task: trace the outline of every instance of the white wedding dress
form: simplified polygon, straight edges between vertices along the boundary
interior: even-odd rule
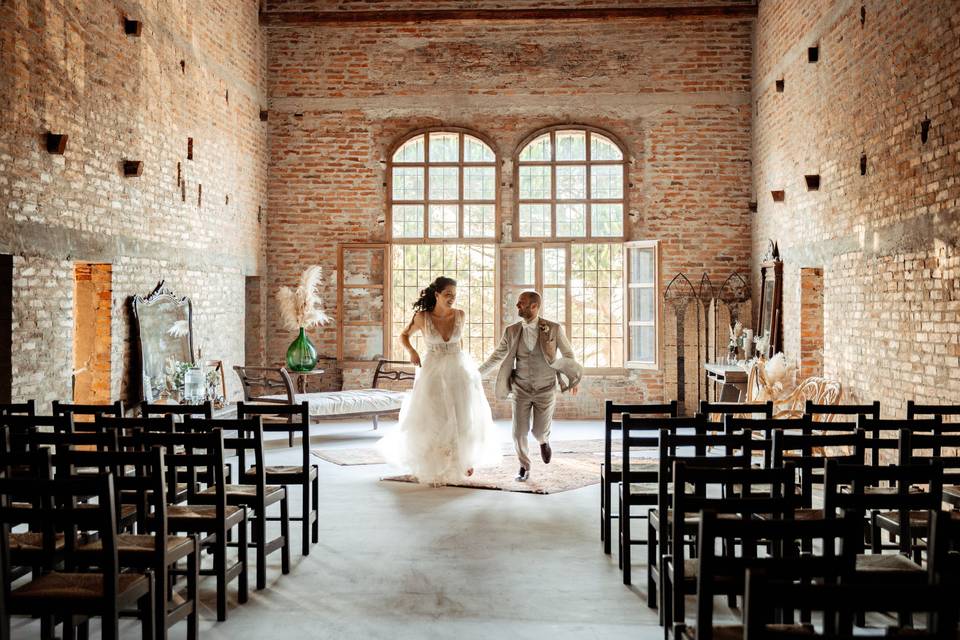
[[[430,484],[452,483],[463,479],[468,469],[497,465],[502,457],[501,446],[477,366],[470,355],[461,350],[462,315],[458,313],[452,336],[445,341],[435,327],[430,313],[424,313],[424,338],[427,352],[421,356],[422,366],[418,368],[412,391],[405,400],[400,411],[398,429],[379,440],[377,447],[389,464],[406,469],[422,483]]]

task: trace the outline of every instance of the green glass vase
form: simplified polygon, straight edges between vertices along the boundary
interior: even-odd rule
[[[304,372],[313,370],[317,363],[317,353],[316,349],[305,334],[305,330],[301,326],[298,337],[293,342],[287,350],[286,359],[287,368],[292,371],[299,372]]]

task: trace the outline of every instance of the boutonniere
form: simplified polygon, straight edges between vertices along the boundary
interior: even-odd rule
[[[541,323],[540,326],[540,331],[544,333],[550,332],[549,331],[549,327],[546,323]]]

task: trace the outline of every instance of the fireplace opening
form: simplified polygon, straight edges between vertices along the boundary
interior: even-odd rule
[[[96,404],[111,402],[112,296],[112,264],[76,263],[74,267],[74,332],[73,351],[74,357],[72,381],[73,385],[73,401],[77,403]]]

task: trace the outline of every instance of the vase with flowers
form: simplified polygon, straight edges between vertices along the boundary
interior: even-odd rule
[[[317,364],[317,350],[306,335],[306,329],[325,324],[331,319],[322,309],[322,302],[319,289],[322,281],[322,270],[320,266],[314,265],[305,270],[296,289],[281,287],[276,294],[283,323],[289,329],[298,330],[299,334],[287,350],[286,359],[287,369],[297,372],[311,371]]]

